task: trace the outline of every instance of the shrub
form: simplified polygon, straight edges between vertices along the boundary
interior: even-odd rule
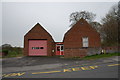
[[[6,56],[9,57],[14,57],[18,55],[16,51],[9,51],[8,55]]]
[[[1,53],[5,53],[4,54],[3,56],[7,56],[8,54],[8,50],[6,49],[1,51],[3,52]]]

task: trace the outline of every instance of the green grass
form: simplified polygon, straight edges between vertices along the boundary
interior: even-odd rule
[[[81,59],[85,60],[92,59],[96,59],[108,57],[116,56],[120,56],[120,53],[110,53],[106,54],[99,54],[88,56],[87,56]]]

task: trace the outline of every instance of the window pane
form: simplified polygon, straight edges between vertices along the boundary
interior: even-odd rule
[[[57,51],[60,51],[60,46],[58,46],[57,49]]]
[[[83,47],[88,47],[88,37],[84,37],[82,38],[83,42]]]
[[[63,46],[61,46],[61,50],[63,50]]]
[[[44,47],[40,47],[40,49],[44,49]]]

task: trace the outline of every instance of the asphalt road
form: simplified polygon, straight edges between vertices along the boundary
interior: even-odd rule
[[[24,66],[23,68],[23,66],[19,68],[17,67],[13,67],[15,68],[13,69],[17,71],[10,71],[9,68],[12,69],[12,67],[8,67],[3,68],[3,72],[2,77],[5,78],[118,78],[119,73],[117,72],[120,71],[119,67],[120,65],[118,62],[120,62],[115,58],[117,57],[114,57],[110,58],[105,58],[97,60],[82,61],[80,60],[68,60],[60,59],[54,58],[59,62],[52,61],[55,63],[44,64],[44,67],[42,63],[41,66],[39,63],[37,66],[36,62],[34,66],[33,65],[31,66]],[[10,63],[9,66],[11,66]],[[40,67],[43,66],[43,68]],[[8,70],[6,69],[8,68]],[[18,72],[17,70],[18,68]],[[61,62],[62,61],[64,62]],[[27,68],[24,68],[25,67]]]

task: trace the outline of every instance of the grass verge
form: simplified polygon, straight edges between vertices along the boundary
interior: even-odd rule
[[[116,56],[120,56],[120,53],[109,53],[105,54],[99,54],[88,56],[87,56],[81,59],[83,59],[83,60],[96,59],[108,57]]]

